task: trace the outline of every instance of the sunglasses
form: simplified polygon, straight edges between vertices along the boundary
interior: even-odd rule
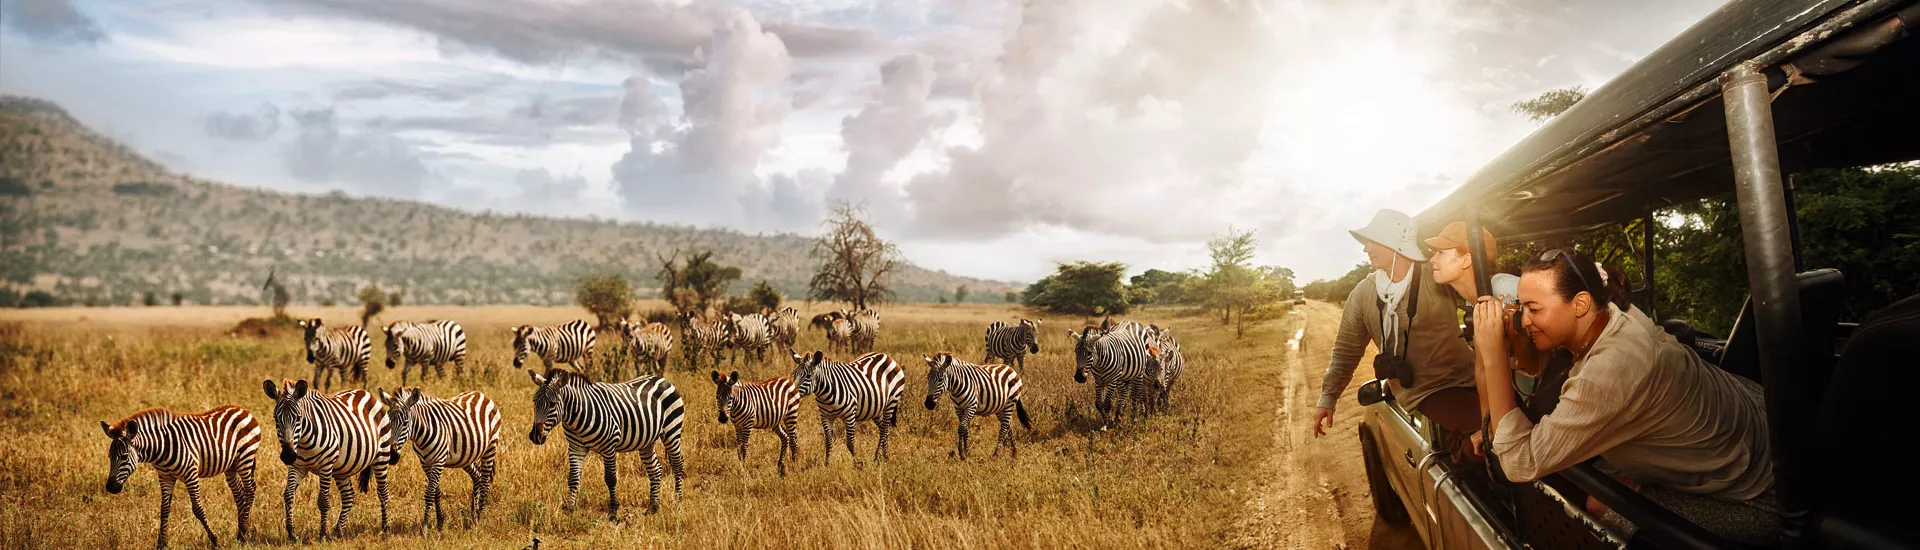
[[[1553,249],[1545,252],[1539,257],[1539,261],[1544,262],[1548,262],[1552,261],[1557,257],[1563,261],[1568,269],[1576,275],[1582,286],[1580,290],[1591,294],[1593,286],[1584,275],[1577,267],[1574,261],[1572,251],[1565,249]]]

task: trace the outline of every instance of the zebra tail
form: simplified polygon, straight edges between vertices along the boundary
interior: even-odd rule
[[[1029,431],[1032,431],[1032,425],[1028,414],[1021,401],[1015,401],[1016,414],[1023,428]]]
[[[363,493],[366,492],[369,485],[369,482],[374,473],[374,465],[370,465],[361,471],[358,480],[358,490]]]

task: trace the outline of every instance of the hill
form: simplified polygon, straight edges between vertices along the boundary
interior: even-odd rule
[[[740,294],[763,279],[790,297],[802,297],[814,264],[808,257],[811,239],[796,234],[751,235],[733,231],[680,226],[462,211],[418,202],[350,197],[344,194],[307,195],[241,187],[177,174],[84,126],[53,102],[30,98],[0,97],[0,303],[9,306],[36,289],[55,301],[101,305],[134,305],[150,294],[164,301],[177,292],[197,304],[249,304],[261,300],[260,286],[270,268],[278,270],[297,303],[351,302],[357,289],[369,284],[404,292],[407,302],[426,304],[563,304],[571,300],[572,284],[584,275],[608,273],[623,275],[646,295],[655,292],[659,258],[680,251],[713,250],[717,262],[742,268],[743,278],[729,289]],[[901,301],[932,301],[965,284],[977,301],[997,302],[1014,284],[967,278],[911,266],[901,271],[896,283]]]

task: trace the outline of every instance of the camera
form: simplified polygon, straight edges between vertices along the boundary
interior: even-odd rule
[[[1412,387],[1414,382],[1414,374],[1411,364],[1402,356],[1383,353],[1374,357],[1375,379],[1392,379],[1398,381],[1402,387]]]
[[[1517,336],[1523,336],[1527,334],[1523,325],[1522,311],[1519,305],[1515,304],[1503,304],[1503,310],[1512,333]]]

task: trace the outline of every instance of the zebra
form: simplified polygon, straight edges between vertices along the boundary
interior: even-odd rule
[[[887,459],[887,446],[890,430],[896,425],[900,399],[905,387],[905,372],[892,358],[883,353],[867,353],[848,363],[825,361],[821,350],[809,355],[792,355],[796,366],[793,377],[802,396],[813,395],[819,407],[825,453],[823,463],[830,462],[833,419],[844,421],[846,446],[858,469],[865,466],[853,451],[855,425],[861,421],[872,421],[878,430],[878,443],[875,453],[875,461]]]
[[[313,318],[295,322],[303,331],[307,362],[314,366],[313,381],[324,389],[329,389],[334,373],[338,372],[343,383],[358,383],[364,385],[367,379],[367,368],[371,360],[372,348],[370,339],[364,328],[359,326],[325,327],[321,319]]]
[[[285,526],[289,539],[294,538],[293,499],[303,478],[309,473],[320,475],[318,507],[320,514],[320,537],[326,538],[329,513],[329,480],[339,490],[342,508],[332,533],[341,537],[355,499],[354,477],[358,476],[359,490],[365,491],[369,478],[376,478],[381,512],[381,533],[388,531],[388,453],[398,454],[398,447],[393,443],[389,413],[377,397],[362,389],[345,390],[328,397],[311,392],[306,379],[290,384],[265,380],[262,385],[266,395],[275,401],[274,416],[280,447],[280,460],[289,466],[285,492]]]
[[[703,354],[711,356],[713,366],[717,367],[723,358],[729,337],[728,323],[718,319],[710,320],[694,313],[688,313],[685,317],[684,354],[691,369],[699,369],[699,357]]]
[[[1090,372],[1095,380],[1095,405],[1102,418],[1102,430],[1108,429],[1113,423],[1108,416],[1113,410],[1113,399],[1116,391],[1121,391],[1124,398],[1146,377],[1148,358],[1146,332],[1129,330],[1125,327],[1115,327],[1104,321],[1099,329],[1088,325],[1082,332],[1066,331],[1075,343],[1075,367],[1074,380],[1078,383],[1085,383]]]
[[[426,475],[427,485],[421,526],[426,527],[428,512],[433,512],[439,529],[444,529],[445,519],[440,480],[446,468],[464,469],[473,482],[468,525],[476,524],[485,507],[494,477],[499,441],[500,414],[493,400],[479,392],[465,392],[445,400],[424,396],[420,389],[401,387],[391,394],[381,390],[380,397],[390,413],[394,452],[389,462],[398,462],[401,449],[411,442]]]
[[[850,319],[836,319],[831,321],[825,336],[830,350],[852,352],[852,336],[854,324]]]
[[[780,440],[781,445],[777,460],[777,470],[780,476],[785,477],[784,461],[790,449],[792,457],[799,461],[799,453],[797,428],[801,395],[792,378],[776,377],[757,382],[739,383],[739,371],[734,371],[724,376],[717,371],[711,371],[711,378],[717,388],[716,393],[719,421],[723,424],[733,421],[740,460],[745,462],[751,431],[756,428],[772,431]]]
[[[622,319],[617,326],[627,343],[630,355],[641,373],[659,375],[664,374],[673,345],[672,331],[667,325],[659,323],[638,323]]]
[[[558,427],[564,427],[568,444],[568,493],[564,508],[570,511],[577,508],[579,483],[585,455],[590,452],[602,455],[605,480],[609,492],[608,511],[610,519],[617,519],[619,501],[617,495],[616,453],[640,451],[650,479],[649,513],[657,512],[663,471],[654,451],[656,441],[664,447],[673,475],[676,500],[683,496],[684,461],[680,446],[685,405],[675,386],[660,376],[643,376],[621,383],[598,383],[579,373],[550,369],[545,375],[529,372],[537,388],[533,395],[535,421],[528,438],[535,446],[544,444],[549,433]]]
[[[772,312],[768,315],[772,324],[772,337],[774,344],[784,351],[791,352],[797,340],[799,330],[798,311],[792,307],[782,307],[777,312]]]
[[[238,406],[224,405],[202,413],[181,414],[158,408],[143,410],[111,425],[101,420],[101,428],[111,442],[109,448],[110,469],[105,488],[110,493],[119,494],[134,471],[142,462],[151,464],[156,471],[161,492],[160,522],[157,548],[167,547],[167,528],[176,482],[185,482],[194,515],[206,531],[211,546],[217,546],[219,541],[207,523],[200,490],[200,479],[224,474],[237,508],[237,539],[243,542],[249,538],[251,509],[255,496],[255,457],[261,437],[261,426],[248,411]]]
[[[546,368],[551,369],[555,363],[566,364],[576,369],[580,368],[578,364],[591,358],[594,350],[596,333],[585,321],[575,320],[558,326],[539,326],[521,325],[512,329],[514,336],[513,346],[515,353],[512,363],[515,368],[523,368],[526,356],[531,352],[539,357]]]
[[[1149,343],[1149,364],[1147,380],[1150,391],[1146,396],[1155,410],[1163,410],[1168,404],[1171,391],[1178,380],[1184,368],[1184,360],[1177,340],[1170,331],[1162,329],[1154,331],[1155,340]]]
[[[730,343],[734,351],[734,359],[737,363],[743,354],[746,360],[752,362],[764,361],[768,349],[772,344],[771,332],[768,320],[763,315],[755,313],[747,315],[730,315]]]
[[[928,411],[937,408],[937,400],[943,393],[951,395],[958,421],[957,453],[961,461],[967,460],[968,442],[968,424],[976,415],[998,417],[1000,428],[994,454],[998,453],[1001,444],[1008,446],[1012,459],[1017,459],[1017,449],[1011,423],[1016,415],[1024,428],[1031,432],[1031,421],[1021,400],[1024,386],[1021,374],[1015,368],[1002,364],[978,365],[955,360],[950,353],[941,352],[932,357],[923,357],[929,366],[926,404]]]
[[[464,364],[467,354],[467,340],[464,330],[457,322],[446,320],[419,322],[394,321],[382,328],[385,335],[386,367],[392,369],[396,367],[396,362],[402,362],[402,385],[406,384],[410,369],[417,364],[421,366],[423,382],[430,366],[440,378],[445,378],[444,366],[446,362],[452,362],[456,368],[456,373],[464,375]]]
[[[874,310],[866,309],[847,316],[852,322],[852,328],[849,343],[851,347],[850,353],[865,352],[872,351],[879,332],[880,320],[878,312]]]
[[[1010,325],[1001,321],[994,322],[986,329],[985,340],[986,356],[983,363],[997,358],[1018,366],[1019,370],[1024,371],[1024,358],[1028,353],[1039,354],[1038,339],[1040,320],[1021,319],[1018,325]]]

